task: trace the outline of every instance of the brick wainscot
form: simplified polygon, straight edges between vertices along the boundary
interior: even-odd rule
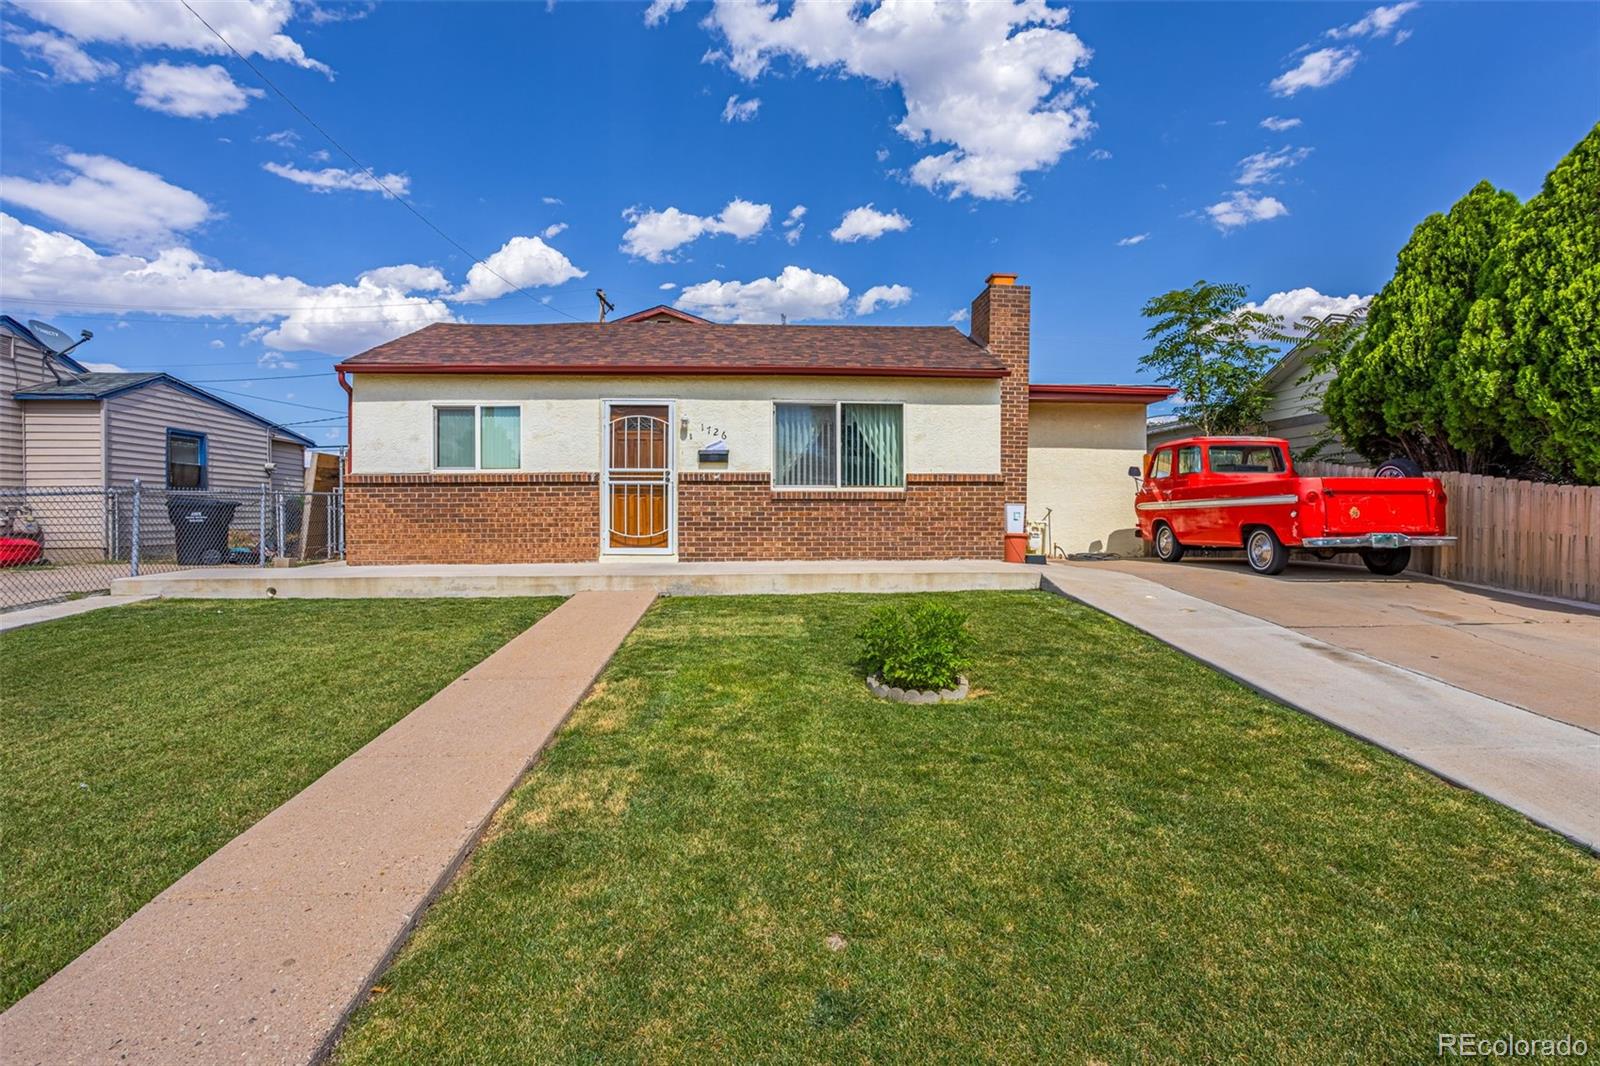
[[[1001,527],[994,517],[1002,512],[1005,483],[1002,475],[908,474],[904,491],[850,490],[774,490],[766,473],[693,473],[679,476],[678,555],[684,561],[812,559],[914,559],[999,558],[1002,551]]]
[[[600,495],[597,473],[473,473],[465,474],[348,475],[345,485],[346,537],[349,563],[356,565],[407,563],[446,564],[462,563],[589,562],[598,558]]]

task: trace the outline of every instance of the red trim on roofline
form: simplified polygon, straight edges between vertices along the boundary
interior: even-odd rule
[[[547,375],[740,376],[753,375],[778,376],[1000,378],[1008,376],[1010,371],[1002,369],[881,367],[819,367],[759,365],[728,367],[599,364],[595,365],[572,364],[543,366],[508,364],[406,364],[340,363],[333,368],[339,372],[396,374],[429,373]]]
[[[1136,402],[1148,404],[1167,400],[1177,393],[1177,388],[1159,386],[1088,384],[1030,384],[1029,389],[1029,401],[1058,402]]]
[[[614,324],[618,324],[636,322],[659,316],[666,316],[682,322],[708,325],[713,324],[710,320],[665,304],[659,304],[612,320]]]

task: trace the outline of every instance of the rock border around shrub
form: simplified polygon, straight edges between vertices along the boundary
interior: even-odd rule
[[[970,687],[967,677],[959,676],[956,688],[940,690],[909,690],[885,685],[875,674],[867,677],[867,685],[872,694],[879,698],[901,703],[916,704],[928,704],[960,701],[969,697]]]

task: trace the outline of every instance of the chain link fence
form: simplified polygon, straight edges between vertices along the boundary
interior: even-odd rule
[[[0,611],[32,606],[108,591],[114,579],[190,567],[229,565],[256,566],[342,559],[345,533],[341,492],[292,492],[273,488],[186,490],[155,488],[138,483],[105,488],[49,487],[0,487]]]

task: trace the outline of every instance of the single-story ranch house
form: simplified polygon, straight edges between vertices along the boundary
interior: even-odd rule
[[[514,325],[435,324],[351,358],[335,367],[348,394],[351,444],[346,490],[348,559],[351,564],[565,562],[664,557],[688,561],[782,559],[1001,558],[1008,506],[1023,505],[1030,521],[1049,516],[1053,546],[1066,551],[1131,550],[1134,486],[1126,472],[1144,452],[1146,405],[1172,395],[1161,386],[1029,384],[1030,290],[1012,275],[994,274],[972,304],[970,337],[953,328],[715,324],[664,306],[605,323]]]

